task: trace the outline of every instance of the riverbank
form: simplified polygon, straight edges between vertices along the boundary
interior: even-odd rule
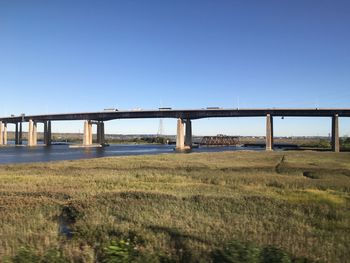
[[[31,257],[35,260],[47,258],[52,262],[92,262],[120,255],[131,258],[136,262],[198,262],[198,260],[218,262],[223,259],[243,254],[259,257],[275,255],[289,259],[304,258],[329,262],[346,262],[350,257],[349,247],[350,221],[350,153],[302,152],[236,152],[177,154],[166,154],[154,156],[115,157],[73,161],[10,165],[0,165],[0,261]]]

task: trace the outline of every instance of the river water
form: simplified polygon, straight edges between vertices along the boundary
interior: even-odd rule
[[[34,147],[16,146],[0,147],[0,164],[20,163],[37,162],[42,162],[64,160],[72,160],[113,156],[143,155],[148,154],[177,153],[174,150],[174,145],[165,145],[143,144],[134,145],[128,144],[112,144],[107,147],[85,148],[70,148],[69,145],[53,145],[49,147],[41,146]],[[215,152],[228,151],[243,150],[248,148],[236,146],[226,146],[224,147],[201,147],[192,149],[192,152]],[[264,150],[258,147],[254,148],[248,147],[252,150]]]

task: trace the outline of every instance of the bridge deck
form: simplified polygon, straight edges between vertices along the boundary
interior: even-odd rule
[[[106,121],[116,119],[152,118],[173,118],[194,119],[218,117],[261,117],[271,113],[272,116],[283,117],[331,117],[337,114],[340,117],[350,117],[350,108],[314,109],[306,108],[308,109],[276,109],[272,108],[262,109],[221,109],[193,109],[161,110],[145,110],[123,111],[119,111],[111,112],[107,111],[97,112],[71,113],[53,114],[33,115],[4,117],[0,117],[0,121],[11,123],[23,121],[28,121],[31,119],[35,121],[45,121],[49,120],[53,121],[76,120],[87,120]]]

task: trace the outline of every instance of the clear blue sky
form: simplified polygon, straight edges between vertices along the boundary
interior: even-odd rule
[[[123,109],[142,108],[146,109],[167,106],[175,108],[194,108],[212,106],[249,108],[274,107],[350,107],[350,1],[313,0],[239,1],[232,0],[164,1],[94,1],[62,0],[58,1],[0,0],[0,115],[19,114],[23,112],[29,114],[52,112],[96,111],[109,107]],[[194,134],[214,134],[219,133],[249,135],[263,135],[265,119],[232,119],[196,120],[193,125]],[[275,135],[327,135],[330,131],[330,119],[287,119],[276,121]],[[107,132],[124,133],[157,133],[159,120],[118,121],[107,123]],[[82,131],[82,122],[67,123],[54,123],[54,131]],[[164,120],[164,132],[170,134],[175,133],[176,120]],[[341,119],[341,134],[350,134],[350,120]]]

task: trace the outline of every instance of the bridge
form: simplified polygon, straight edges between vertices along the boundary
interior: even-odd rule
[[[268,109],[229,109],[217,108],[195,109],[179,109],[161,108],[156,110],[109,111],[76,113],[51,114],[35,115],[25,115],[5,117],[0,117],[0,145],[7,145],[7,128],[9,124],[15,124],[15,144],[18,145],[22,144],[22,135],[23,131],[22,126],[22,122],[28,122],[28,146],[37,146],[37,124],[41,122],[44,126],[44,144],[51,145],[51,121],[57,121],[80,120],[84,122],[83,146],[90,147],[92,144],[92,125],[97,125],[97,143],[101,145],[105,144],[104,122],[116,119],[164,118],[173,118],[177,119],[176,149],[181,150],[190,149],[192,146],[192,120],[204,118],[225,117],[266,117],[266,150],[273,150],[273,117],[323,117],[330,118],[332,123],[332,131],[331,142],[333,151],[339,152],[339,117],[350,117],[350,108],[335,108],[327,109],[323,108],[289,109],[274,108]]]

